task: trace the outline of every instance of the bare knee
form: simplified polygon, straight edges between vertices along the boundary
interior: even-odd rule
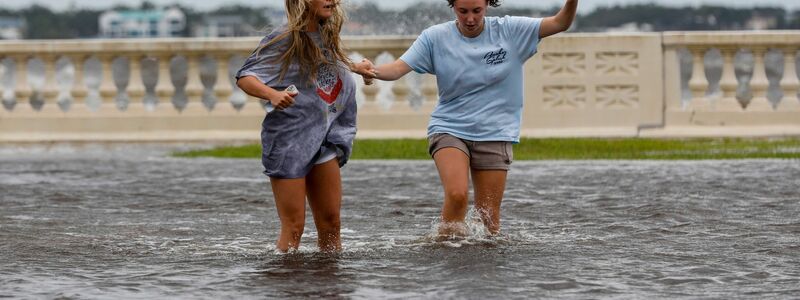
[[[315,216],[317,229],[320,232],[331,233],[333,232],[338,233],[340,230],[341,223],[340,219],[340,215],[337,213],[328,213],[317,216]]]
[[[445,192],[445,200],[448,206],[453,209],[462,210],[466,210],[468,202],[468,192],[461,190],[450,190]]]
[[[466,207],[466,204],[468,200],[468,192],[464,190],[456,189],[451,190],[445,191],[445,199],[449,201],[463,203]]]

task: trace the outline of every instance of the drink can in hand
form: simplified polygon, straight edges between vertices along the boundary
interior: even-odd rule
[[[285,89],[285,93],[286,92],[293,96],[298,94],[299,92],[299,91],[295,85],[290,85]]]

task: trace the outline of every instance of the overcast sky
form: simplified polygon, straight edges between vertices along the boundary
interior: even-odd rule
[[[757,2],[759,6],[775,6],[793,10],[800,10],[800,0],[579,0],[580,10],[586,12],[598,6],[609,6],[617,4],[638,3],[655,3],[663,5],[677,6],[720,5],[729,5],[739,7],[753,7]],[[104,8],[116,4],[126,4],[132,6],[139,6],[140,0],[13,0],[5,1],[0,1],[0,7],[13,8],[27,7],[33,4],[40,4],[56,10],[63,10],[73,5],[79,8]],[[199,10],[206,10],[216,8],[222,5],[242,4],[252,6],[262,6],[266,5],[277,6],[283,5],[283,0],[150,0],[150,2],[160,5],[165,5],[173,3],[180,3],[187,6],[191,6]],[[503,0],[507,6],[529,7],[550,7],[563,4],[564,0]],[[344,1],[354,3],[373,2],[384,8],[400,9],[419,1],[416,0],[345,0]],[[423,0],[441,2],[445,5],[443,0]]]

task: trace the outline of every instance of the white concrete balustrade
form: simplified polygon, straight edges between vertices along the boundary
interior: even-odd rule
[[[797,56],[800,49],[800,32],[795,31],[696,33],[664,33],[663,38],[665,74],[665,129],[657,133],[683,136],[690,135],[705,136],[728,135],[797,135],[800,124],[800,101],[797,94],[800,89],[797,67]],[[678,54],[683,49],[690,54],[692,66],[688,82],[689,96],[684,98],[679,92],[681,88]],[[721,73],[716,79],[709,75],[709,62],[715,55],[720,59]],[[766,63],[771,58],[772,65]],[[770,80],[768,73],[774,74]]]
[[[800,135],[800,107],[797,56],[800,45],[800,31],[779,32],[713,32],[617,35],[613,34],[566,34],[545,39],[540,45],[539,53],[525,65],[525,101],[522,132],[524,136],[731,136]],[[258,38],[224,39],[78,40],[0,42],[0,141],[77,141],[256,140],[265,113],[259,100],[247,97],[233,84],[233,74],[258,43]],[[428,118],[438,98],[435,76],[413,74],[399,81],[359,87],[359,137],[424,137]],[[413,43],[414,37],[349,37],[344,41],[353,58],[365,57],[375,61],[390,61],[401,55]]]

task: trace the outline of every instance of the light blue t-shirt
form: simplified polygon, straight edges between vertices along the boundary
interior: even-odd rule
[[[454,21],[436,25],[426,29],[400,59],[406,63],[416,72],[436,75],[439,92],[439,102],[432,114],[428,129],[428,135],[439,133],[448,133],[460,138],[475,141],[500,141],[519,142],[519,137],[523,99],[523,63],[536,53],[539,40],[540,18],[517,17],[485,17],[484,31],[476,38],[467,38],[460,33]]]

